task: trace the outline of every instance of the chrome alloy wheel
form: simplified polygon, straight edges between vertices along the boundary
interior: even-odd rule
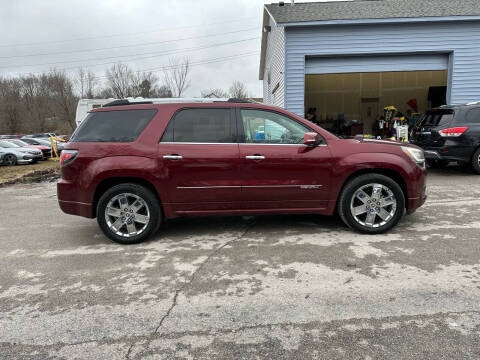
[[[381,227],[388,223],[395,215],[397,207],[397,201],[391,189],[384,185],[376,183],[372,183],[363,186],[356,190],[352,198],[350,205],[351,213],[356,222],[366,227],[375,228]]]
[[[105,218],[107,225],[112,232],[123,237],[132,237],[141,234],[147,227],[150,221],[150,211],[146,202],[140,197],[131,193],[123,193],[113,197],[108,203],[105,210]]]

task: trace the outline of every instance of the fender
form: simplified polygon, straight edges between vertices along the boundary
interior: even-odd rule
[[[83,172],[79,183],[81,187],[86,189],[91,196],[90,202],[93,202],[93,198],[96,189],[101,182],[107,179],[116,178],[140,178],[149,182],[154,186],[160,199],[165,199],[165,194],[162,186],[160,186],[160,174],[158,170],[157,159],[147,157],[133,156],[109,156],[111,157],[100,158],[91,162],[87,168]]]
[[[408,179],[416,177],[420,170],[417,165],[405,158],[395,154],[389,153],[375,153],[367,152],[365,153],[357,153],[348,155],[336,162],[335,166],[332,170],[332,179],[336,179],[332,184],[332,189],[330,193],[330,200],[336,202],[340,192],[344,185],[346,180],[353,174],[357,172],[362,172],[366,170],[372,170],[372,172],[384,169],[394,171],[401,176],[406,184],[409,184]],[[417,189],[407,188],[408,195],[416,193]]]

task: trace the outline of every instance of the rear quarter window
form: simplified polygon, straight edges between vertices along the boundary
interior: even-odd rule
[[[472,124],[476,124],[480,125],[480,108],[473,108],[468,111],[465,119],[467,123]]]
[[[155,115],[158,110],[152,109],[139,109],[135,110],[129,110],[98,112],[90,113],[76,130],[72,137],[71,142],[131,142],[135,141]]]

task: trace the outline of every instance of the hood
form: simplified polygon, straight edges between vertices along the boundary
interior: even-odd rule
[[[20,147],[16,148],[9,148],[9,150],[15,151],[23,153],[28,152],[26,153],[35,154],[41,154],[41,151],[35,148],[25,147]]]
[[[414,144],[402,142],[398,142],[391,140],[384,140],[374,139],[362,138],[360,139],[353,139],[358,141],[361,143],[373,144],[384,145],[400,146],[407,147],[420,148]]]
[[[42,145],[28,145],[30,146],[26,146],[24,147],[32,148],[40,150],[49,150],[49,147]]]

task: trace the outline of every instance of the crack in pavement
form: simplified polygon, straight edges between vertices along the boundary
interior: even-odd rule
[[[125,357],[127,360],[131,359],[130,358],[130,354],[135,344],[134,343],[129,346],[131,347],[129,347]]]
[[[436,316],[445,316],[443,317],[462,315],[480,315],[480,311],[472,310],[467,310],[463,311],[454,311],[430,313],[426,313],[380,316],[382,317],[356,317],[335,319],[323,321],[319,320],[308,322],[293,322],[289,321],[246,325],[234,328],[226,328],[206,330],[189,330],[172,332],[168,334],[164,333],[157,334],[157,336],[153,333],[149,335],[141,335],[107,339],[88,340],[77,342],[59,342],[50,344],[40,345],[18,342],[0,342],[0,348],[7,345],[28,346],[32,346],[42,348],[48,348],[85,345],[94,343],[101,344],[110,344],[135,340],[136,341],[148,340],[150,338],[159,338],[163,337],[172,338],[176,338],[187,335],[194,336],[212,336],[223,335],[231,333],[238,333],[247,330],[267,328],[295,326],[309,326],[317,324],[324,325],[339,323],[358,321],[362,321],[366,322],[373,321],[390,321],[394,322],[399,321],[404,317],[404,321],[410,322]],[[129,352],[131,353],[130,349],[134,347],[133,343],[129,348]],[[420,317],[420,319],[415,319],[415,317]]]
[[[246,227],[246,229],[237,237],[229,240],[217,248],[207,256],[207,257],[195,270],[190,277],[180,288],[176,289],[172,301],[171,305],[165,314],[161,319],[159,323],[150,337],[149,342],[146,346],[147,349],[150,345],[151,339],[157,334],[164,322],[170,315],[170,314],[177,304],[178,295],[183,292],[187,287],[191,285],[197,275],[210,260],[212,258],[216,255],[224,248],[232,243],[241,239],[254,227],[255,221],[251,221]],[[132,344],[128,350],[125,357],[128,360],[130,359],[130,355],[133,348],[135,344]]]

